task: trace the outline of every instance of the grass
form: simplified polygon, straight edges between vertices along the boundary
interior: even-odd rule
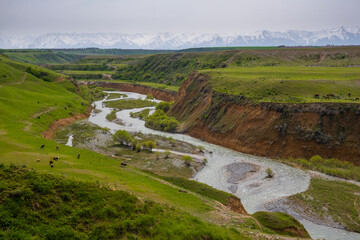
[[[128,97],[127,96],[126,94],[116,93],[109,93],[108,97],[107,98],[108,100],[113,99],[124,97]]]
[[[112,110],[111,113],[109,113],[106,117],[107,120],[112,121],[116,119],[116,116],[117,110]]]
[[[85,80],[86,81],[97,81],[102,82],[121,83],[126,83],[142,85],[147,86],[158,89],[164,90],[168,90],[177,92],[178,91],[180,87],[178,86],[168,85],[160,83],[151,82],[137,81],[118,80],[110,80],[92,79],[77,79],[77,81]]]
[[[181,177],[162,177],[162,178],[171,183],[175,185],[188,190],[210,198],[215,200],[225,205],[227,205],[227,201],[229,197],[233,196],[232,194],[222,191],[218,190],[207,185],[196,181]]]
[[[82,58],[84,56],[78,55],[68,54],[58,53],[54,53],[50,50],[4,50],[4,54],[16,61],[33,64],[42,65],[47,64],[51,64],[68,63],[76,61]]]
[[[155,102],[146,100],[138,99],[126,99],[122,100],[106,101],[104,102],[106,106],[107,107],[112,108],[116,108],[118,111],[126,109],[140,108],[147,107],[155,106],[156,104]]]
[[[360,79],[360,68],[355,68],[333,67],[332,68],[324,67],[296,67],[280,66],[278,67],[234,67],[223,69],[209,70],[199,71],[202,73],[210,76],[210,83],[215,90],[221,92],[234,95],[242,95],[253,100],[265,102],[288,102],[292,103],[315,102],[359,102],[354,99],[360,96],[360,89],[359,85]],[[324,97],[329,94],[334,94],[335,96],[328,99]],[[315,94],[319,94],[319,99],[315,98]],[[350,98],[347,93],[351,94]]]
[[[313,170],[321,172],[328,175],[357,181],[360,181],[360,167],[352,163],[335,159],[324,159],[319,156],[314,156],[308,160],[306,159],[294,159],[292,158],[283,160],[284,163],[292,165],[299,166],[305,169]]]
[[[69,147],[60,144],[60,149],[56,150],[57,143],[52,140],[46,140],[40,136],[55,120],[69,117],[79,113],[85,113],[88,108],[88,102],[76,94],[77,88],[69,81],[60,81],[46,82],[27,73],[24,83],[18,80],[17,76],[24,76],[27,64],[18,63],[0,55],[0,77],[6,75],[0,82],[0,163],[25,165],[29,168],[77,179],[82,181],[99,182],[131,193],[143,198],[170,205],[206,220],[212,215],[213,207],[211,203],[193,195],[189,195],[178,192],[176,188],[166,185],[131,168],[122,168],[120,159],[114,159],[88,150]],[[55,162],[54,168],[50,168],[49,161],[55,156],[59,156],[60,160]],[[44,149],[39,149],[42,144],[46,145]],[[61,76],[55,73],[51,73],[55,76]],[[77,160],[77,154],[82,156]]]
[[[141,201],[136,197],[123,191],[114,191],[111,187],[93,183],[87,183],[71,180],[61,177],[29,170],[15,165],[7,166],[1,163],[0,168],[0,210],[0,238],[5,239],[31,239],[35,238],[48,239],[153,239],[247,239],[242,235],[235,231],[204,222],[186,213],[165,205],[156,203],[150,200]]]
[[[309,234],[306,231],[303,225],[297,220],[291,216],[288,215],[280,212],[267,212],[261,211],[253,214],[253,217],[257,219],[261,224],[279,234],[289,235],[295,237],[300,236],[304,238],[310,238]]]
[[[145,118],[149,115],[150,109],[144,109],[144,110],[137,112],[133,113],[132,111],[130,114],[131,117],[134,118],[144,119]]]
[[[309,211],[315,213],[320,216],[324,216],[329,215],[335,221],[346,227],[347,230],[360,232],[360,219],[359,217],[360,211],[359,207],[360,203],[360,187],[356,185],[337,181],[329,181],[317,178],[312,178],[309,189],[305,192],[294,195],[290,199],[294,201],[296,204],[304,207],[305,211]]]
[[[87,70],[80,71],[82,70],[56,70],[59,71],[64,74],[69,75],[76,74],[74,75],[91,74],[114,74],[114,71],[106,71],[96,70],[94,71],[90,70],[86,71]]]

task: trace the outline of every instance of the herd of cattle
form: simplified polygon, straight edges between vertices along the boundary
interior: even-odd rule
[[[52,157],[52,160],[49,161],[49,164],[52,169],[54,166],[54,161],[56,161],[60,159],[60,157]],[[42,144],[40,148],[40,149],[44,149],[45,148],[45,144]],[[121,166],[127,166],[127,164],[125,163],[121,163]],[[80,159],[80,154],[77,154],[77,159]],[[59,150],[59,146],[56,146],[56,150]],[[40,159],[37,159],[37,162],[40,162]]]

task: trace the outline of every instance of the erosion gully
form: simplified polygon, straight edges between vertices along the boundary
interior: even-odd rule
[[[102,111],[98,113],[92,113],[88,120],[93,123],[105,128],[109,128],[113,134],[118,130],[126,130],[130,132],[140,132],[144,134],[150,134],[168,137],[187,142],[196,146],[201,146],[205,148],[205,156],[208,161],[207,165],[192,178],[197,181],[205,183],[217,189],[231,193],[240,198],[247,212],[251,214],[258,211],[266,210],[266,204],[307,190],[309,186],[311,177],[307,172],[286,165],[267,158],[259,157],[241,153],[182,134],[162,132],[144,127],[144,121],[130,117],[130,112],[137,112],[147,108],[140,108],[120,111],[116,113],[117,118],[122,120],[123,125],[108,121],[105,116],[113,110],[105,106],[104,101],[113,101],[121,99],[145,99],[146,95],[130,92],[117,91],[114,93],[122,93],[128,96],[109,100],[105,98],[94,103],[94,108]],[[318,225],[303,219],[298,219],[305,227],[313,239],[326,239],[330,240],[347,239],[360,239],[360,234],[326,226]],[[241,168],[242,164],[246,164],[245,167],[251,170],[257,170],[247,172],[237,179],[237,174],[233,175],[231,168]],[[270,168],[275,174],[273,178],[267,178],[266,168]],[[71,135],[68,144],[72,144],[72,137]],[[154,111],[154,106],[148,108]],[[161,102],[155,99],[151,101]]]

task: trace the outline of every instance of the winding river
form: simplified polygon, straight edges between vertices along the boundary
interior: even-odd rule
[[[172,138],[190,143],[196,146],[201,146],[205,148],[205,156],[208,161],[207,165],[199,172],[194,177],[195,180],[205,183],[215,188],[232,193],[240,198],[247,212],[251,214],[258,211],[265,210],[265,204],[269,202],[301,192],[306,191],[310,183],[310,175],[306,172],[266,158],[249,155],[238,152],[216,145],[205,142],[187,135],[181,134],[168,133],[146,128],[143,120],[131,118],[129,113],[143,110],[144,108],[125,110],[117,112],[116,117],[121,119],[124,125],[120,125],[107,120],[106,115],[110,113],[113,109],[105,107],[104,101],[112,101],[117,99],[106,100],[106,98],[94,103],[95,108],[102,111],[98,113],[92,113],[88,120],[102,127],[109,128],[112,133],[120,129],[132,132],[139,132],[147,134],[159,135]],[[334,228],[318,225],[305,220],[300,220],[310,234],[312,238],[333,240],[342,239],[360,239],[360,234]],[[256,166],[258,171],[248,174],[245,179],[235,182],[229,180],[228,166],[235,163],[248,163]],[[120,92],[118,91],[114,93],[120,93],[127,94],[126,99],[146,99],[145,95],[129,92]],[[266,168],[272,169],[275,174],[273,178],[266,178]],[[153,110],[154,106],[149,108]],[[159,102],[157,99],[153,101]],[[124,99],[123,97],[118,99]]]

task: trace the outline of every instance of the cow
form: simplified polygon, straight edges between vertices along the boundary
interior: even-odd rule
[[[59,150],[59,146],[57,144],[56,149],[57,150]]]
[[[360,99],[359,98],[355,98],[356,101],[359,101]]]
[[[315,94],[314,97],[314,98],[319,99],[319,94]]]
[[[127,164],[125,163],[121,163],[121,166],[127,166]]]
[[[40,159],[35,160],[38,162],[40,162]]]
[[[59,160],[59,157],[53,157],[53,160]]]
[[[348,93],[348,97],[351,97],[351,93]]]
[[[40,148],[43,149],[45,146],[43,143]]]
[[[77,159],[80,159],[80,154],[78,154],[77,157]]]

